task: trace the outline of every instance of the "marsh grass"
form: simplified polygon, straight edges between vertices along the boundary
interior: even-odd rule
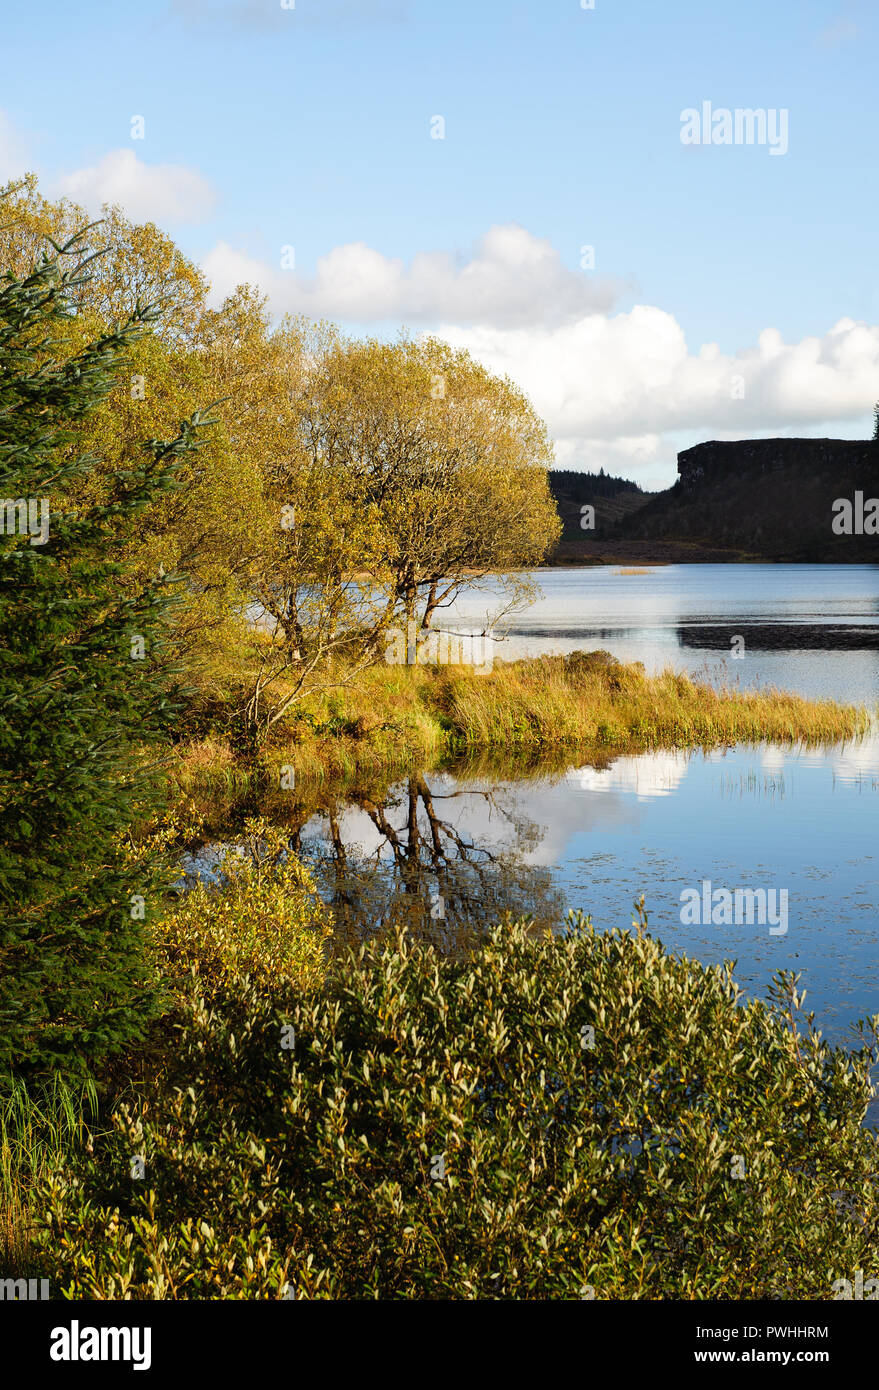
[[[31,1249],[30,1237],[37,1215],[32,1201],[37,1187],[67,1165],[72,1150],[91,1142],[91,1129],[98,1117],[98,1096],[94,1081],[90,1078],[73,1086],[57,1075],[41,1082],[27,1084],[19,1078],[12,1078],[0,1093],[0,1277],[27,1278],[36,1272]]]
[[[416,768],[434,767],[451,757],[494,750],[525,758],[547,757],[550,751],[596,749],[618,754],[664,747],[707,747],[736,742],[835,742],[861,736],[871,727],[867,709],[806,699],[769,687],[754,691],[715,687],[670,670],[648,677],[640,663],[625,666],[601,651],[496,664],[492,672],[481,675],[466,667],[379,667],[365,674],[357,686],[341,688],[307,700],[277,731],[273,743],[264,750],[264,762],[270,781],[286,763],[303,782],[343,784],[356,777],[403,774]],[[246,788],[250,774],[240,764],[220,728],[209,736],[179,745],[173,776],[184,793],[198,787],[231,792]]]
[[[491,686],[472,676],[456,681],[449,713],[468,743],[487,746],[507,743],[549,745],[590,742],[628,751],[664,746],[701,746],[759,739],[815,742],[853,737],[868,730],[868,712],[828,701],[811,701],[770,688],[753,691],[713,688],[670,670],[649,678],[639,664],[625,666],[612,661],[598,662],[599,653],[574,653],[568,658],[549,658],[515,664],[501,670]]]

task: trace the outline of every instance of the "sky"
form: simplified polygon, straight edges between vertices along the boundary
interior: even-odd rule
[[[24,5],[6,10],[0,110],[0,181],[34,169],[47,196],[69,195],[97,214],[103,201],[118,202],[133,219],[154,221],[206,270],[217,303],[242,281],[260,285],[273,309],[332,319],[360,336],[432,331],[518,382],[550,427],[558,466],[621,473],[655,489],[675,480],[677,451],[706,439],[789,435],[869,437],[879,388],[877,4],[875,0],[557,0],[149,0],[122,7],[117,0],[45,1],[38,13]]]

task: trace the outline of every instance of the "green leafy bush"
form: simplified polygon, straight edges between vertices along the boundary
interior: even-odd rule
[[[222,888],[199,883],[165,913],[154,934],[170,978],[185,974],[194,975],[202,992],[234,984],[241,976],[250,975],[256,982],[276,980],[285,976],[306,988],[320,983],[324,973],[325,946],[331,934],[333,916],[320,899],[314,880],[300,860],[290,852],[288,838],[257,817],[246,822],[239,852],[229,852],[221,862]]]
[[[813,1031],[791,978],[777,977],[769,1002],[743,1002],[729,971],[674,956],[642,931],[598,934],[579,917],[564,937],[536,933],[526,925],[500,927],[473,954],[452,959],[402,934],[390,945],[369,944],[334,967],[319,993],[268,980],[229,980],[208,1005],[192,996],[167,1047],[167,1073],[148,1095],[115,1115],[113,1129],[73,1171],[47,1185],[41,1243],[47,1274],[71,1297],[258,1297],[429,1298],[830,1298],[833,1280],[875,1265],[877,1141],[863,1122],[871,1093],[867,1033],[855,1051],[832,1048]],[[143,1156],[144,1178],[131,1178],[131,1159]],[[294,1049],[282,1046],[284,1026],[295,1029]]]

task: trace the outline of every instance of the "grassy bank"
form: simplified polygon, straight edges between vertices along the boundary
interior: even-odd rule
[[[640,664],[622,665],[603,652],[576,652],[566,656],[496,664],[492,671],[481,675],[462,667],[380,666],[365,674],[358,684],[311,697],[277,727],[266,751],[268,762],[293,766],[296,776],[321,781],[358,775],[399,774],[463,753],[501,749],[523,756],[588,748],[623,754],[656,747],[709,746],[742,741],[836,741],[864,734],[871,720],[867,710],[825,701],[811,701],[770,688],[756,692],[718,690],[671,671],[648,677]],[[225,733],[222,708],[214,713],[211,731],[178,747],[175,776],[182,787],[218,781],[232,790],[247,778]]]

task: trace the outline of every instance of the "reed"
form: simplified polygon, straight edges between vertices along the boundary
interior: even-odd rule
[[[20,1078],[11,1078],[0,1093],[0,1276],[21,1278],[31,1276],[35,1271],[30,1239],[35,1219],[32,1194],[37,1187],[66,1165],[72,1152],[89,1139],[90,1127],[98,1116],[98,1097],[94,1081],[90,1078],[73,1087],[57,1075],[49,1079],[29,1084]]]
[[[732,742],[837,742],[861,736],[869,730],[871,715],[866,708],[805,699],[770,687],[752,691],[715,687],[670,670],[648,677],[640,663],[625,666],[602,652],[575,652],[566,656],[496,664],[489,674],[462,667],[381,667],[367,673],[357,685],[308,700],[278,731],[264,758],[271,777],[284,764],[294,767],[297,779],[318,783],[347,781],[355,777],[400,774],[479,750],[506,750],[519,756],[536,756],[552,750],[593,748],[630,753],[661,747],[709,747]],[[248,772],[238,765],[230,745],[219,735],[178,746],[173,774],[181,790],[232,791],[247,784]]]

